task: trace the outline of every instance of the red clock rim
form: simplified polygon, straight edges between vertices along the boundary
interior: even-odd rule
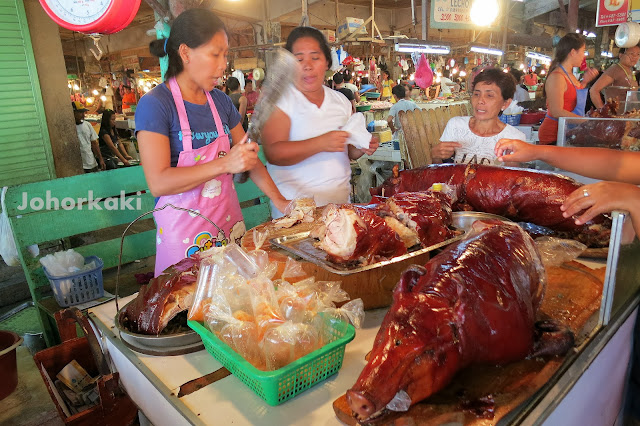
[[[76,25],[64,20],[54,13],[45,0],[40,0],[40,3],[47,14],[59,25],[63,27],[77,32],[94,33],[100,32],[103,27],[106,27],[110,20],[113,19],[113,10],[117,5],[118,8],[127,0],[110,0],[110,4],[102,15],[94,21],[88,24],[82,25]]]

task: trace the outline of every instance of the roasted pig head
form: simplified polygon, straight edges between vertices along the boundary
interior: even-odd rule
[[[443,388],[459,370],[473,363],[501,364],[525,358],[534,348],[535,316],[543,294],[545,282],[544,269],[532,239],[517,225],[496,221],[476,221],[468,238],[450,246],[423,266],[410,267],[403,275],[395,288],[393,302],[378,332],[368,362],[353,387],[347,391],[347,401],[358,421],[371,420],[383,412],[391,401],[404,395],[407,405],[423,400]]]

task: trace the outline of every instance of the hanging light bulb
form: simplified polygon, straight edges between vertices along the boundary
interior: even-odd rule
[[[521,70],[525,68],[525,67],[524,63],[520,63],[519,68]]]
[[[540,72],[541,75],[545,75],[546,74],[546,70],[542,69]]]
[[[415,74],[411,74],[409,78],[411,81],[414,81],[415,77]]]
[[[73,89],[77,91],[78,89],[79,91],[79,86],[76,84],[74,84]]]
[[[98,96],[99,94],[98,90],[94,89],[92,92],[92,93],[94,96]]]
[[[466,77],[467,74],[466,71],[462,70],[464,71],[460,71],[459,76],[462,77]]]
[[[68,88],[71,89],[72,87],[71,83],[68,83]]]
[[[500,10],[499,5],[497,0],[474,0],[470,12],[471,21],[478,26],[490,26],[497,18]]]
[[[458,68],[453,68],[451,72],[453,75],[457,74],[458,72]]]
[[[86,100],[87,104],[89,105],[93,104],[94,100],[94,98],[92,97],[88,97]]]
[[[103,102],[107,100],[105,99],[107,99],[105,95],[101,95],[103,96],[100,96],[100,98]]]

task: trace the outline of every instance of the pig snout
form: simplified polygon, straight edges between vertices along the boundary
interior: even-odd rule
[[[372,402],[361,392],[350,390],[346,392],[346,398],[349,405],[356,419],[361,420],[365,420],[372,416],[376,411],[375,404]]]

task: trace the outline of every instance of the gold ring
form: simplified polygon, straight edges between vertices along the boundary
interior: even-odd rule
[[[589,197],[589,194],[587,189],[583,189],[583,196],[585,197]]]

